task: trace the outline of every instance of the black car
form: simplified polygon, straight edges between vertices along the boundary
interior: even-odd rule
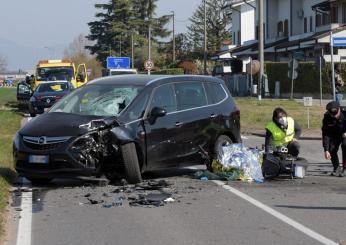
[[[38,85],[31,97],[29,101],[29,110],[30,116],[34,117],[37,114],[41,114],[43,113],[45,108],[49,108],[64,96],[73,90],[73,86],[70,82],[66,81],[56,81],[52,82],[44,82]]]
[[[55,177],[88,176],[100,176],[104,174],[111,179],[123,173],[131,184],[141,181],[141,175],[144,171],[165,168],[176,167],[181,164],[200,164],[204,161],[202,152],[214,155],[223,144],[241,142],[240,131],[240,113],[222,80],[206,76],[166,76],[124,75],[102,78],[91,82],[67,95],[53,106],[50,111],[35,118],[26,124],[16,135],[13,146],[13,150],[17,173],[34,181],[48,181]]]

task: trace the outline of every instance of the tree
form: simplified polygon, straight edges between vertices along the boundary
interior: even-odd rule
[[[64,58],[66,58],[70,59],[76,64],[78,64],[85,63],[87,68],[91,70],[91,73],[89,77],[91,79],[93,79],[97,77],[100,77],[102,72],[102,65],[97,61],[95,56],[90,54],[90,50],[89,52],[85,47],[91,45],[91,41],[87,40],[85,36],[81,33],[79,36],[75,38],[72,42],[64,51]]]
[[[156,4],[157,0],[111,0],[105,4],[96,4],[94,7],[100,11],[96,15],[97,20],[89,23],[90,33],[87,37],[89,40],[94,41],[94,45],[88,45],[87,47],[91,52],[92,54],[96,54],[98,60],[105,65],[106,57],[110,55],[120,55],[120,44],[121,46],[121,54],[124,56],[130,56],[131,52],[131,36],[134,36],[134,42],[143,49],[148,46],[148,29],[150,24],[152,28],[152,38],[155,42],[155,37],[166,37],[170,33],[163,27],[169,20],[168,16],[156,17],[155,14]]]
[[[226,11],[225,8],[228,4],[229,0],[206,0],[206,15],[207,43],[207,47],[209,55],[214,53],[220,49],[223,40],[231,38],[230,28],[231,24],[231,18],[228,12],[229,10]],[[204,3],[203,0],[194,13],[192,17],[190,18],[191,24],[188,28],[189,32],[189,37],[192,47],[193,51],[196,52],[199,57],[203,57],[204,37]]]
[[[0,55],[0,72],[3,72],[7,70],[7,64],[8,66],[7,60],[8,59],[4,56]]]

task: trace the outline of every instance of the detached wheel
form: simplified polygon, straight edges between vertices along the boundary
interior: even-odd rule
[[[35,178],[25,177],[33,183],[31,184],[38,185],[47,184],[51,182],[52,178]]]
[[[142,178],[139,165],[137,153],[136,148],[134,143],[129,143],[122,146],[121,147],[122,154],[124,163],[125,172],[127,181],[132,184],[138,183],[142,181]]]
[[[220,152],[221,152],[221,148],[224,146],[228,145],[233,144],[233,141],[230,139],[231,138],[225,135],[220,135],[217,139],[214,145],[214,152],[217,158]]]
[[[214,155],[213,159],[218,159],[219,154],[221,154],[221,151],[222,147],[228,145],[233,144],[233,142],[230,137],[229,137],[226,135],[220,135],[215,142],[214,147]],[[211,173],[212,171],[212,170],[211,166],[207,166],[207,168]]]

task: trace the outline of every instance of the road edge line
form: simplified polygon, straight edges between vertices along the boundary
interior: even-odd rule
[[[21,218],[19,219],[17,232],[17,236],[16,245],[31,245],[32,229],[32,193],[33,192],[30,191],[26,192],[22,192],[21,199],[21,210],[19,214]],[[25,182],[24,180],[21,181]]]
[[[320,242],[320,243],[328,245],[338,245],[340,244],[322,235],[303,225],[283,214],[266,205],[261,202],[242,192],[228,185],[221,181],[217,180],[212,180],[212,182],[213,182],[219,186],[220,186],[234,194],[250,203],[268,213],[278,219],[291,226],[297,230]]]

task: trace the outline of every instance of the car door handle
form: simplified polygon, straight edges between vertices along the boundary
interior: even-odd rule
[[[218,116],[215,114],[211,114],[210,118],[211,117],[212,118],[216,118]]]
[[[181,122],[176,122],[175,125],[177,127],[179,127],[183,125],[183,123]]]

